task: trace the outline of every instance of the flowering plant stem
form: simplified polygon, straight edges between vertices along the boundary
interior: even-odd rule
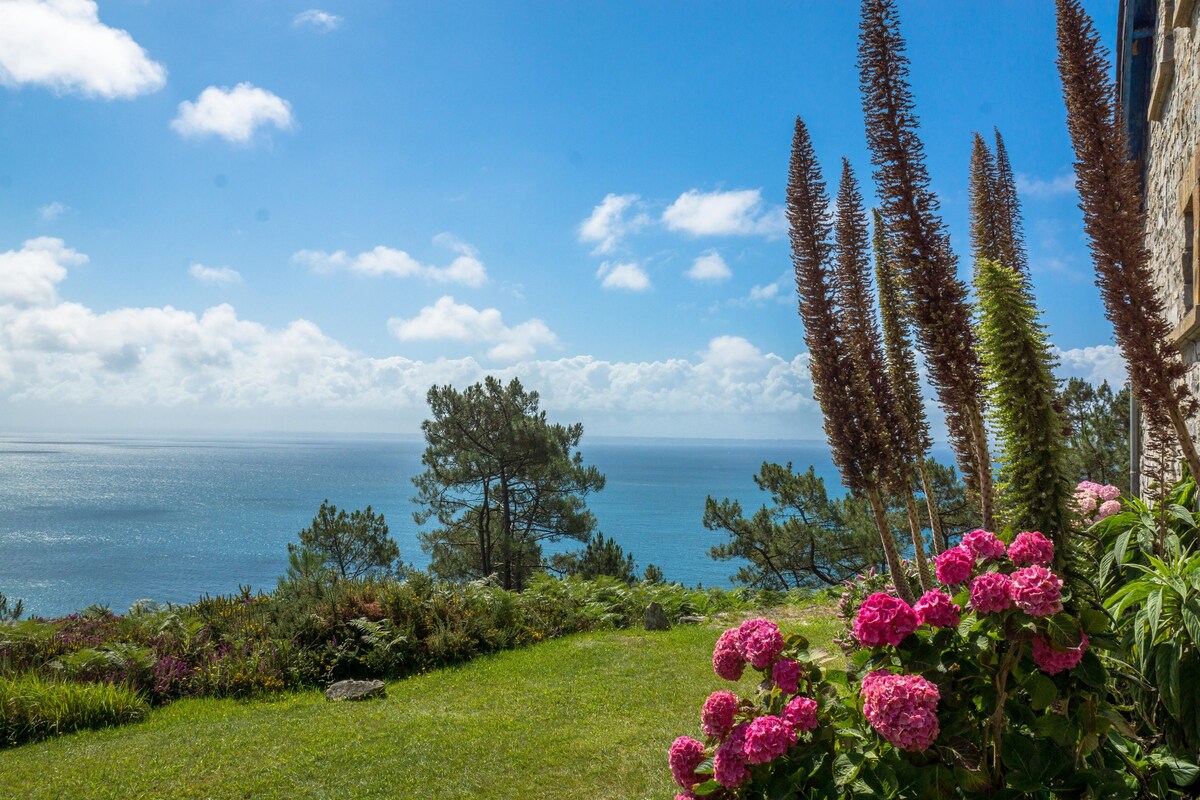
[[[989,722],[989,735],[992,752],[992,774],[993,780],[999,775],[1001,763],[1001,754],[1000,741],[1005,723],[1005,705],[1008,699],[1007,688],[1008,677],[1019,660],[1025,645],[1025,641],[1018,641],[1007,649],[997,670],[994,680],[997,694],[995,708]],[[1001,781],[998,785],[1003,785]]]

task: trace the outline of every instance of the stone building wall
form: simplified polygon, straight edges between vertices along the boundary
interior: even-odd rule
[[[1200,304],[1196,303],[1200,279],[1197,270],[1194,228],[1188,218],[1198,211],[1194,202],[1185,215],[1180,195],[1193,196],[1197,167],[1197,149],[1200,144],[1200,3],[1189,0],[1158,0],[1157,29],[1154,36],[1155,74],[1151,84],[1150,119],[1143,162],[1143,184],[1147,217],[1147,240],[1154,279],[1164,303],[1168,322],[1175,327],[1174,335],[1189,366],[1188,381],[1195,395],[1200,398]],[[1193,438],[1200,440],[1200,420],[1193,420]]]

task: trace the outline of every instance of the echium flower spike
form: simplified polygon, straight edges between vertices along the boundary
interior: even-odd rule
[[[880,317],[888,377],[892,388],[896,411],[901,420],[897,427],[902,436],[902,446],[905,458],[915,463],[930,520],[935,554],[946,550],[946,541],[926,465],[926,458],[932,445],[915,358],[908,332],[909,328],[901,285],[888,240],[885,224],[877,209],[874,213],[873,245]]]
[[[1028,282],[1029,271],[1022,227],[1023,222],[1015,179],[1005,145],[997,127],[994,131],[995,149],[995,167],[997,206],[996,218],[999,249],[998,260],[1003,264],[1017,271],[1023,281]]]
[[[1036,308],[1019,274],[1013,269],[984,258],[976,264],[976,286],[981,309],[979,332],[989,396],[989,413],[1001,445],[1001,467],[999,475],[1004,520],[1020,530],[1048,531],[1054,539],[1055,567],[1060,570],[1071,542],[1062,539],[1071,526],[1067,507],[1072,495],[1065,463],[1063,423],[1055,407],[1057,383],[1053,373],[1055,363]]]
[[[902,565],[879,493],[880,473],[878,460],[867,436],[867,411],[875,401],[858,390],[851,357],[846,348],[836,300],[830,263],[833,247],[828,213],[829,199],[806,126],[797,117],[789,173],[787,208],[800,315],[805,329],[805,341],[810,353],[810,370],[815,398],[821,407],[834,461],[847,487],[856,495],[866,494],[870,501],[887,563],[898,595],[910,603],[915,599]]]
[[[880,333],[871,296],[867,220],[861,192],[849,161],[843,158],[843,168],[837,196],[835,231],[836,246],[835,281],[845,340],[855,393],[865,399],[861,414],[864,435],[877,460],[882,481],[890,494],[900,496],[905,502],[914,550],[914,558],[924,591],[932,585],[911,483],[912,457],[907,453],[911,434],[906,427],[907,419],[900,411],[880,344]]]
[[[894,0],[863,0],[859,54],[860,83],[867,135],[883,217],[894,239],[893,250],[904,278],[917,338],[946,418],[949,438],[968,488],[977,496],[984,526],[990,527],[993,501],[991,466],[983,414],[982,368],[976,350],[966,287],[957,277],[957,264],[930,183],[907,76],[908,64]]]
[[[1078,0],[1057,0],[1058,63],[1067,111],[1068,127],[1075,152],[1076,185],[1103,302],[1128,369],[1133,394],[1142,408],[1152,439],[1164,439],[1171,429],[1194,477],[1200,475],[1200,457],[1187,427],[1187,419],[1195,414],[1198,406],[1184,379],[1186,368],[1175,345],[1169,339],[1169,327],[1149,269],[1144,237],[1144,214],[1139,205],[1136,165],[1127,159],[1127,143],[1113,84],[1108,76],[1108,55],[1093,24]]]
[[[997,211],[998,199],[996,165],[990,151],[981,136],[976,132],[973,139],[968,188],[970,220],[970,236],[973,256],[976,263],[983,259],[1005,263],[1001,258],[999,222]]]

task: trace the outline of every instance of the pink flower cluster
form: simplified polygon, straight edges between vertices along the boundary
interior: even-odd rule
[[[960,546],[965,548],[977,558],[982,560],[1002,558],[1006,552],[1006,548],[1003,542],[991,532],[981,529],[976,529],[964,535]]]
[[[1120,493],[1119,488],[1111,485],[1103,485],[1088,481],[1082,481],[1076,488],[1074,495],[1075,508],[1086,523],[1093,524],[1120,511],[1121,506],[1118,500]]]
[[[1052,563],[1054,555],[1054,546],[1050,539],[1038,531],[1026,531],[1018,534],[1008,549],[1008,555],[1015,565],[1019,567],[1036,565],[1047,566]]]
[[[784,754],[798,740],[795,728],[780,717],[768,715],[755,718],[746,729],[743,750],[747,762],[753,764],[767,763]]]
[[[749,771],[745,756],[745,746],[746,732],[749,726],[744,723],[731,730],[730,736],[716,749],[714,756],[714,779],[723,786],[732,789],[737,787],[749,777]]]
[[[1018,608],[1032,616],[1039,617],[1050,616],[1063,610],[1061,599],[1062,580],[1047,568],[1040,566],[1028,566],[1012,573],[1010,585],[1012,599]]]
[[[739,704],[738,697],[731,691],[723,690],[712,693],[706,700],[703,707],[701,717],[701,728],[708,737],[722,737],[732,729]]]
[[[730,681],[738,681],[742,676],[745,666],[745,660],[740,652],[739,641],[739,629],[733,628],[725,631],[719,638],[716,644],[712,660],[714,671],[721,678]]]
[[[698,783],[704,781],[704,776],[696,773],[696,770],[705,759],[704,744],[690,737],[682,736],[676,739],[669,749],[668,760],[674,779],[679,786],[689,790]]]
[[[757,669],[766,669],[781,654],[785,647],[784,639],[777,625],[770,620],[759,618],[745,621],[737,630],[737,648],[742,657]]]
[[[798,732],[805,732],[815,729],[818,723],[816,715],[817,701],[807,697],[799,696],[790,700],[783,713],[783,719],[791,725]]]
[[[885,643],[895,646],[914,631],[920,623],[917,613],[904,601],[882,592],[878,592],[869,596],[861,605],[853,625],[853,633],[862,645],[869,647],[879,646]]]
[[[953,602],[951,597],[939,590],[931,590],[922,595],[913,608],[922,623],[937,627],[955,627],[959,624],[961,617],[961,607]]]
[[[1078,665],[1088,647],[1088,638],[1081,630],[1081,643],[1075,648],[1061,649],[1046,636],[1036,636],[1032,642],[1032,654],[1034,662],[1041,671],[1049,675],[1054,675],[1066,670],[1072,669]]]
[[[772,665],[772,681],[786,694],[796,694],[802,673],[802,666],[794,659],[781,658]]]
[[[907,751],[922,751],[930,748],[940,729],[936,711],[940,696],[936,685],[918,675],[895,675],[883,669],[867,674],[862,683],[862,692],[864,700],[864,713],[873,729],[894,746]]]
[[[975,565],[975,554],[965,547],[961,545],[948,549],[935,558],[935,575],[940,582],[949,586],[956,586],[967,582],[970,578]]]
[[[1011,578],[1007,575],[1002,573],[984,573],[973,580],[970,585],[970,605],[978,614],[986,614],[1003,612],[1012,606]]]

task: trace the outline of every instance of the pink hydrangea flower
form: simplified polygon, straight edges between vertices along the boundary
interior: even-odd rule
[[[687,790],[704,780],[704,776],[698,775],[695,771],[705,759],[704,744],[690,737],[682,736],[676,739],[669,749],[669,764],[674,778],[677,784]]]
[[[1029,566],[1016,571],[1011,575],[1010,586],[1012,601],[1024,612],[1032,616],[1041,617],[1053,615],[1062,610],[1061,593],[1063,581],[1045,566]]]
[[[728,733],[732,728],[739,704],[738,697],[731,691],[722,690],[712,693],[706,700],[703,707],[701,717],[701,727],[706,735],[712,737],[721,737]]]
[[[1053,560],[1054,552],[1053,542],[1042,533],[1035,531],[1027,531],[1018,534],[1008,549],[1008,555],[1017,567],[1036,565],[1048,566]]]
[[[896,747],[908,751],[923,751],[930,747],[940,731],[936,710],[941,695],[935,685],[919,675],[894,675],[882,670],[870,674],[863,682],[864,714],[874,730]]]
[[[930,590],[922,595],[913,608],[922,622],[935,627],[954,627],[959,624],[961,617],[961,607],[953,602],[951,597],[939,590]]]
[[[713,763],[714,769],[713,778],[723,786],[729,789],[735,789],[749,777],[749,770],[746,762],[744,749],[745,745],[745,736],[748,726],[745,722],[734,728],[727,739],[716,750]]]
[[[748,661],[757,669],[766,669],[781,654],[785,647],[784,639],[777,625],[769,620],[760,618],[745,621],[738,629],[738,649],[743,658]]]
[[[945,585],[953,586],[963,584],[969,580],[975,565],[975,556],[971,551],[960,545],[946,550],[937,556],[935,562],[935,573],[938,580]]]
[[[736,681],[741,679],[745,666],[745,660],[740,653],[738,633],[738,629],[734,628],[726,631],[720,636],[715,646],[712,661],[715,673],[720,677],[729,681]]]
[[[909,605],[901,600],[880,591],[869,596],[861,605],[853,625],[854,636],[865,646],[870,647],[880,646],[885,643],[895,646],[914,631],[920,623],[918,616]]]
[[[1121,504],[1115,500],[1108,500],[1101,504],[1097,512],[1096,521],[1104,519],[1117,513],[1121,510]]]
[[[685,791],[676,794],[674,800],[698,800],[698,796],[689,791]]]
[[[1036,636],[1032,642],[1032,655],[1035,663],[1040,670],[1049,675],[1054,675],[1065,670],[1070,670],[1078,665],[1088,647],[1088,638],[1081,630],[1081,642],[1076,648],[1061,649],[1045,636]]]
[[[1120,490],[1118,487],[1111,485],[1105,485],[1096,490],[1096,494],[1104,501],[1115,501],[1120,495]]]
[[[970,605],[978,614],[986,614],[1002,612],[1011,607],[1012,603],[1011,580],[1008,575],[1000,573],[986,573],[974,579],[970,586]]]
[[[792,699],[785,708],[782,716],[785,722],[789,724],[798,732],[805,732],[816,728],[818,724],[816,714],[817,702],[810,698],[799,696]]]
[[[753,764],[766,763],[784,754],[797,740],[796,729],[779,717],[769,715],[756,718],[750,722],[745,732],[744,754],[747,762]]]
[[[981,529],[977,529],[965,534],[960,545],[981,559],[995,559],[1003,557],[1007,551],[1003,542],[991,532]]]
[[[775,662],[772,668],[772,681],[786,694],[795,694],[798,690],[799,683],[802,673],[802,666],[794,659],[782,658]]]

